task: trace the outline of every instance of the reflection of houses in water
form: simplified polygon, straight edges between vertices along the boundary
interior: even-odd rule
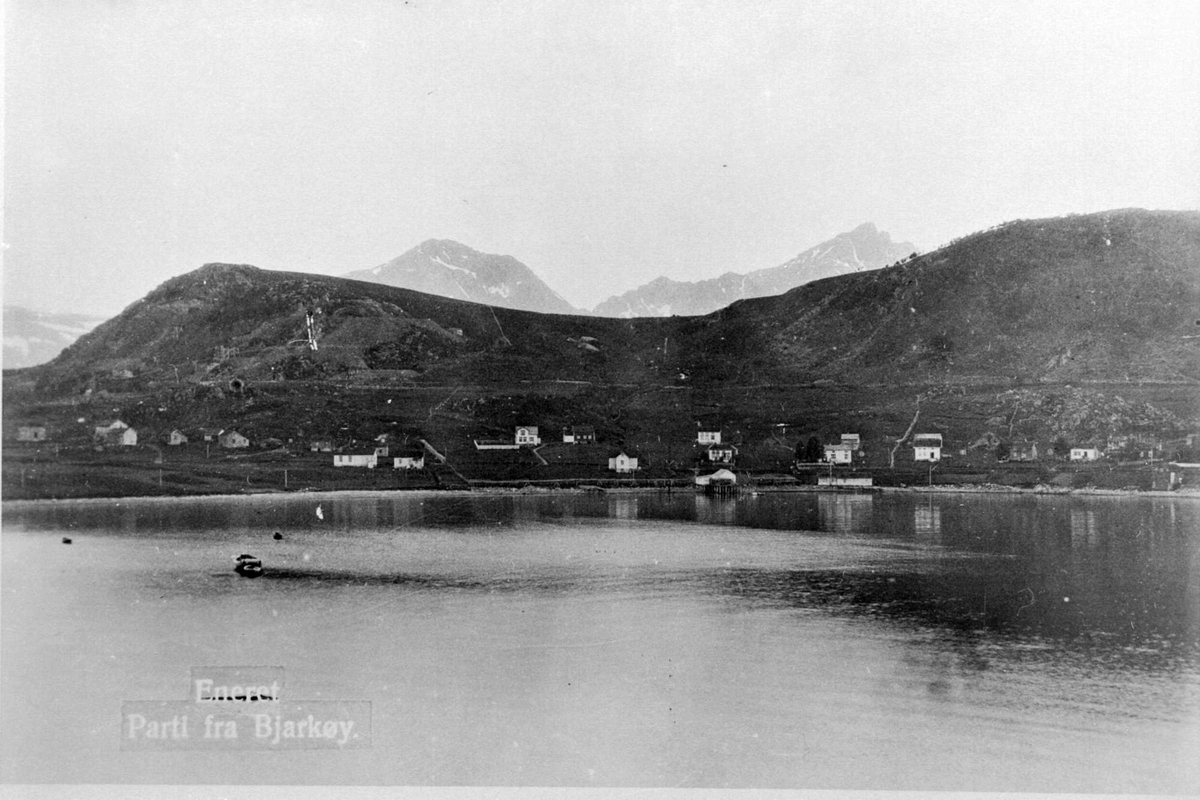
[[[820,530],[846,533],[864,530],[869,524],[874,502],[874,494],[842,494],[822,493],[817,496]]]
[[[736,517],[737,503],[736,499],[697,493],[695,497],[696,518],[697,522],[730,523],[734,522]]]
[[[610,494],[608,508],[611,517],[619,519],[633,520],[638,518],[638,498],[634,495]]]
[[[914,508],[914,528],[915,538],[919,541],[927,543],[940,543],[942,531],[941,507],[931,503],[919,505]]]
[[[1071,540],[1073,545],[1094,543],[1098,535],[1098,529],[1094,510],[1078,508],[1071,508],[1070,513],[1070,522]]]
[[[348,526],[354,529],[362,529],[373,530],[379,527],[379,508],[376,502],[372,500],[362,502],[350,502],[344,503],[334,502],[332,506],[334,523],[343,526]]]

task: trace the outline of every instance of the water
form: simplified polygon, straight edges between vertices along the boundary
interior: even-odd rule
[[[949,495],[772,494],[721,501],[686,494],[490,496],[393,494],[106,501],[13,506],[4,508],[0,774],[5,782],[290,783],[705,787],[1186,793],[1200,791],[1200,502],[1176,499]],[[374,737],[369,750],[289,752],[129,752],[119,750],[122,701],[186,699],[192,666],[276,665],[285,668],[288,698],[370,701]],[[248,581],[232,573],[233,557],[244,551],[264,559],[266,576]]]

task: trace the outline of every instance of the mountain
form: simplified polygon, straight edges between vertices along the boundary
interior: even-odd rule
[[[733,346],[749,364],[851,382],[907,383],[964,382],[1002,378],[1034,382],[1159,380],[1196,383],[1200,375],[1200,212],[1149,211],[1130,209],[1051,219],[1017,220],[954,241],[940,249],[886,269],[829,278],[804,285],[781,296],[742,301],[690,324],[701,362]],[[713,364],[719,370],[729,369],[728,359]],[[707,328],[702,321],[716,318],[721,324]]]
[[[371,282],[502,307],[547,313],[571,314],[580,312],[550,288],[525,265],[513,257],[482,253],[454,241],[430,239],[387,263],[376,267],[347,273],[346,278]]]
[[[872,223],[866,223],[803,252],[781,265],[744,274],[728,273],[714,279],[690,282],[682,282],[663,277],[618,296],[608,298],[593,310],[595,315],[627,318],[647,316],[689,316],[707,314],[740,299],[777,295],[814,280],[848,273],[879,269],[913,254],[917,247],[908,242],[892,242],[889,233],[878,231]]]
[[[48,362],[79,337],[103,322],[102,318],[83,314],[42,312],[6,304],[3,308],[3,368],[8,369],[27,367]]]
[[[441,385],[553,379],[627,383],[674,381],[680,373],[707,383],[789,382],[824,379],[853,382],[911,383],[989,378],[1030,380],[1200,380],[1200,213],[1128,210],[1044,220],[1016,221],[959,239],[935,251],[884,269],[821,279],[776,296],[742,300],[705,316],[627,319],[549,315],[482,305],[382,285],[307,274],[267,271],[244,265],[212,264],[170,281],[79,340],[41,372],[66,376],[124,369],[192,378],[239,374],[263,379],[306,364],[329,376],[366,369],[405,369]],[[319,350],[308,347],[306,315],[312,315]]]

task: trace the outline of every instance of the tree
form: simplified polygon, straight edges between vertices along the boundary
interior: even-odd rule
[[[805,461],[812,463],[819,462],[823,456],[823,448],[820,442],[815,436],[811,436],[808,440],[805,447]]]
[[[1061,458],[1065,458],[1069,456],[1071,448],[1071,444],[1061,435],[1052,442],[1052,446],[1055,456]]]

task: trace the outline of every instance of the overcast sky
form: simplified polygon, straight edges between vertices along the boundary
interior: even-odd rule
[[[6,6],[4,301],[36,308],[114,314],[165,280],[215,260],[334,275],[382,263],[432,237],[519,258],[574,304],[586,307],[661,275],[687,280],[774,266],[808,247],[866,221],[926,249],[1005,220],[1125,207],[1200,208],[1200,3],[1194,2],[710,2],[630,0],[574,2],[416,0],[320,2],[13,0]]]

